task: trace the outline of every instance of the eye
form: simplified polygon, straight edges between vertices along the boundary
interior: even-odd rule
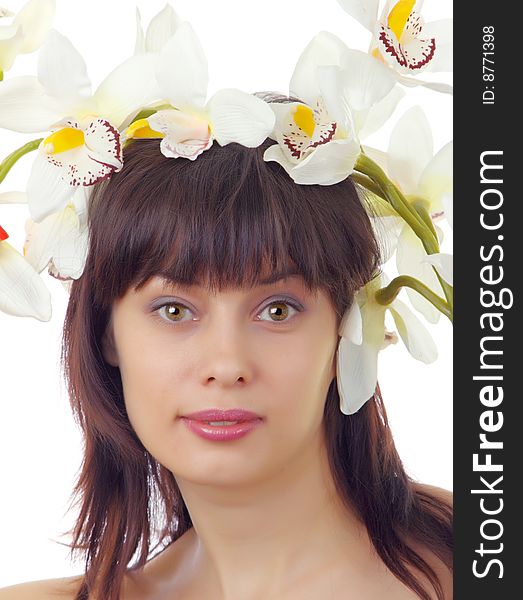
[[[289,298],[277,298],[269,303],[257,316],[258,320],[268,320],[275,323],[280,322],[289,322],[295,314],[303,310],[297,303]],[[170,301],[164,303],[156,308],[155,311],[163,322],[172,323],[177,323],[193,320],[189,317],[192,313],[191,309],[179,302],[174,301]],[[264,313],[268,315],[268,319],[263,317]]]
[[[188,307],[178,302],[166,302],[156,309],[156,311],[164,321],[174,322],[174,323],[183,321],[186,315],[191,312]]]
[[[288,298],[281,298],[271,301],[259,314],[260,316],[267,312],[270,321],[275,322],[288,322],[294,315],[302,310],[295,302]],[[259,320],[265,320],[264,318]]]

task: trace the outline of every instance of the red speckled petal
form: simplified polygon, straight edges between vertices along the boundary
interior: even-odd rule
[[[85,144],[73,149],[55,154],[46,155],[47,161],[61,170],[60,175],[65,182],[72,187],[93,185],[122,168],[123,164],[122,151],[119,132],[107,121],[103,119],[97,119],[88,123],[83,129],[85,137]],[[81,129],[78,124],[71,121],[68,126]]]

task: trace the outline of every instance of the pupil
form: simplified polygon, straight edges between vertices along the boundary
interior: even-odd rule
[[[180,315],[181,311],[177,305],[171,305],[168,305],[167,310],[169,315],[174,316],[176,317]]]
[[[271,309],[271,315],[277,317],[276,321],[277,320],[283,320],[287,314],[288,310],[286,306],[282,303],[278,303],[280,308],[276,307]]]

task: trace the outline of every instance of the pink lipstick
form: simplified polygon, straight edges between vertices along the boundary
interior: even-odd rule
[[[237,439],[242,437],[254,429],[262,423],[263,419],[258,415],[252,412],[241,409],[219,410],[221,409],[209,409],[181,416],[182,420],[189,429],[204,439],[219,441],[224,441]]]

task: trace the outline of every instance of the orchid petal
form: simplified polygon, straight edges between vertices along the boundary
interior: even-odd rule
[[[0,193],[0,204],[18,204],[27,203],[27,195],[23,192],[6,192],[4,193]]]
[[[452,192],[453,186],[453,143],[449,142],[439,150],[426,166],[421,175],[418,188],[418,194],[430,201],[429,213],[437,213],[443,211],[442,199],[444,195]]]
[[[7,71],[12,67],[16,57],[20,52],[24,39],[22,29],[21,27],[11,26],[2,26],[0,29],[0,71]]]
[[[432,82],[426,81],[416,78],[398,75],[398,82],[407,87],[414,87],[423,86],[438,92],[450,94],[453,94],[453,86],[445,83],[436,82]]]
[[[278,140],[278,132],[284,131],[288,126],[288,119],[292,119],[297,106],[303,106],[303,103],[293,102],[286,102],[282,103],[272,102],[268,104],[275,116],[275,122],[273,131],[269,135],[270,139]]]
[[[414,358],[427,364],[436,360],[438,354],[436,346],[428,331],[418,318],[414,315],[402,301],[396,299],[389,307],[398,331],[405,345],[410,353]]]
[[[0,127],[24,133],[48,131],[51,124],[59,120],[64,116],[60,106],[57,101],[46,95],[43,87],[36,77],[24,76],[3,81],[0,86]]]
[[[48,216],[40,223],[35,223],[29,220],[26,224],[26,238],[24,249],[26,259],[39,273],[52,262],[56,273],[63,278],[78,279],[82,274],[86,260],[88,244],[88,232],[87,227],[81,227],[79,219],[73,206],[70,204],[63,210]]]
[[[317,183],[320,185],[331,185],[339,182],[347,178],[353,171],[355,163],[360,153],[360,148],[359,141],[355,139],[344,139],[340,140],[334,140],[329,143],[319,146],[307,157],[294,167],[294,180],[298,183]]]
[[[383,169],[388,172],[388,163],[389,157],[388,153],[378,149],[365,145],[363,145],[363,152],[367,155]]]
[[[453,285],[453,259],[452,255],[445,253],[434,253],[424,257],[423,261],[432,265],[436,268],[443,279],[451,285]]]
[[[49,34],[48,39],[39,53],[38,68],[38,79],[42,85],[47,95],[59,99],[63,105],[69,105],[91,96],[91,83],[87,73],[87,67],[81,55],[74,47],[70,40],[53,29]]]
[[[283,153],[279,144],[269,147],[264,154],[264,161],[276,161],[282,166],[296,183],[308,185],[312,184],[331,185],[347,178],[353,170],[355,163],[360,152],[358,140],[334,140],[316,148],[305,158],[297,164],[290,163]]]
[[[453,228],[453,193],[443,194],[442,201],[443,206],[444,210],[444,213],[451,228]]]
[[[377,277],[365,286],[368,296],[367,300],[363,303],[360,309],[361,310],[363,333],[363,342],[377,348],[381,348],[384,342],[385,330],[385,315],[386,311],[389,307],[378,304],[374,299],[374,295],[378,289],[388,284],[388,279],[381,277]]]
[[[344,54],[349,50],[342,40],[333,34],[325,31],[322,31],[313,38],[302,52],[295,67],[289,87],[291,96],[298,98],[310,106],[314,106],[316,99],[321,93],[317,79],[317,68],[320,66],[342,66]]]
[[[87,124],[84,130],[85,144],[89,157],[95,161],[118,171],[123,167],[123,152],[119,132],[106,119],[95,119]],[[91,178],[82,181],[82,185],[91,185],[97,182]]]
[[[97,89],[94,95],[94,99],[98,107],[98,113],[106,118],[118,128],[122,129],[129,119],[134,117],[138,110],[156,100],[160,99],[161,95],[154,74],[155,66],[158,59],[157,55],[147,53],[133,56],[114,69],[104,80]]]
[[[95,184],[121,169],[122,164],[117,155],[118,148],[110,147],[104,148],[101,141],[98,150],[96,141],[92,148],[88,148],[86,135],[86,144],[76,148],[62,152],[47,158],[55,170],[55,177],[58,176],[71,191],[66,198],[70,198],[78,186],[87,186]]]
[[[141,15],[137,6],[136,9],[136,32],[135,49],[134,54],[142,54],[146,52],[145,36],[142,25],[141,20]]]
[[[30,0],[18,13],[15,18],[14,23],[22,26],[24,41],[21,52],[26,53],[33,52],[41,46],[52,24],[55,12],[55,0]]]
[[[436,72],[451,72],[453,65],[453,41],[452,39],[453,19],[443,19],[423,24],[423,37],[436,38],[436,52],[434,58],[430,62],[427,71]]]
[[[185,22],[178,27],[175,33],[165,45],[160,55],[156,71],[157,79],[164,96],[168,98],[172,106],[181,110],[203,108],[206,101],[209,78],[207,60],[202,46],[197,36],[189,23]]]
[[[286,115],[286,119],[281,123],[281,129],[276,131],[276,138],[288,161],[296,165],[313,152],[316,147],[326,144],[334,139],[336,135],[340,133],[337,123],[333,121],[327,111],[323,98],[319,96],[314,108],[300,103],[294,103]],[[343,140],[347,137],[343,134],[339,138]]]
[[[146,32],[145,43],[145,47],[148,52],[160,53],[165,45],[181,24],[182,22],[170,5],[166,3],[166,6],[151,20]]]
[[[156,112],[147,119],[150,127],[153,132],[158,132],[166,136],[170,136],[177,142],[184,142],[188,140],[208,141],[210,135],[208,119],[203,115],[197,115],[174,109],[165,109]]]
[[[201,154],[212,146],[213,142],[213,138],[211,137],[207,140],[189,140],[185,142],[177,142],[168,136],[161,140],[160,149],[163,155],[169,158],[186,158],[193,161]]]
[[[389,143],[389,175],[392,180],[398,183],[404,194],[412,194],[416,192],[422,171],[433,157],[433,143],[430,125],[421,107],[415,106],[405,112],[392,131]]]
[[[336,357],[336,382],[339,392],[341,412],[347,415],[356,413],[375,393],[377,382],[377,365],[379,348],[366,343],[359,345],[353,343],[345,337],[340,337]]]
[[[4,241],[0,243],[0,310],[14,316],[30,316],[42,321],[49,321],[52,314],[51,299],[50,294],[42,279],[29,263],[8,242]]]
[[[394,215],[372,215],[371,221],[376,239],[378,243],[380,250],[381,263],[383,264],[389,260],[393,255],[397,248],[400,234],[404,225],[404,220],[396,214]],[[384,203],[389,207],[388,203]]]
[[[396,84],[396,78],[392,70],[366,53],[357,50],[347,49],[343,56],[344,87],[346,95],[350,100],[351,108],[358,111],[367,110],[386,97]]]
[[[384,341],[385,331],[384,325],[386,308],[373,302],[367,302],[360,308],[360,314],[362,321],[363,339],[360,344],[356,344],[347,337],[341,337],[338,347],[337,356],[337,384],[340,391],[340,408],[344,414],[351,414],[355,412],[368,400],[373,396],[377,382],[377,363],[379,351]],[[371,287],[379,284],[379,280],[371,282]]]
[[[163,155],[169,158],[186,158],[193,161],[201,154],[212,146],[214,138],[210,137],[206,140],[189,140],[185,142],[177,142],[167,135],[161,142],[160,149]]]
[[[364,120],[359,126],[358,134],[360,139],[364,139],[380,129],[389,119],[396,108],[399,102],[405,95],[404,89],[396,85],[383,99],[377,102],[368,110]]]
[[[346,338],[355,344],[361,345],[363,341],[362,316],[357,300],[353,300],[352,304],[349,310],[346,311],[341,321],[339,328],[339,335]]]
[[[338,2],[343,9],[351,16],[359,22],[363,27],[372,32],[374,29],[378,14],[379,0],[338,0]]]
[[[64,208],[74,191],[61,177],[60,169],[48,162],[43,153],[39,150],[32,167],[27,186],[27,194],[29,209],[32,218],[35,222],[39,222],[47,216]]]
[[[346,93],[343,83],[343,74],[340,67],[332,65],[319,66],[316,72],[322,100],[330,121],[337,123],[337,129],[343,131],[343,137],[356,137],[356,132],[354,126],[354,118],[351,110],[350,99]]]
[[[250,147],[257,147],[264,141],[273,130],[275,123],[275,116],[269,105],[264,101],[250,94],[234,89],[223,89],[214,94],[207,104],[212,128],[212,134],[219,144],[223,146],[229,143],[234,142]]]
[[[73,205],[80,222],[80,225],[83,226],[87,224],[87,213],[89,200],[92,193],[95,188],[92,186],[80,186],[75,189],[70,202]]]
[[[405,225],[400,235],[397,250],[396,261],[398,272],[403,275],[408,275],[417,279],[426,285],[437,294],[444,295],[441,286],[433,269],[428,263],[424,262],[426,253],[421,241],[415,234],[409,226]],[[407,294],[414,308],[421,313],[431,323],[438,323],[441,314],[440,311],[436,308],[421,295],[416,291],[406,287]]]
[[[207,118],[202,115],[197,115],[174,109],[165,109],[157,112],[147,119],[152,131],[158,132],[164,136],[160,145],[161,152],[165,157],[176,158],[182,157],[194,160],[203,152],[212,146],[213,140]]]

